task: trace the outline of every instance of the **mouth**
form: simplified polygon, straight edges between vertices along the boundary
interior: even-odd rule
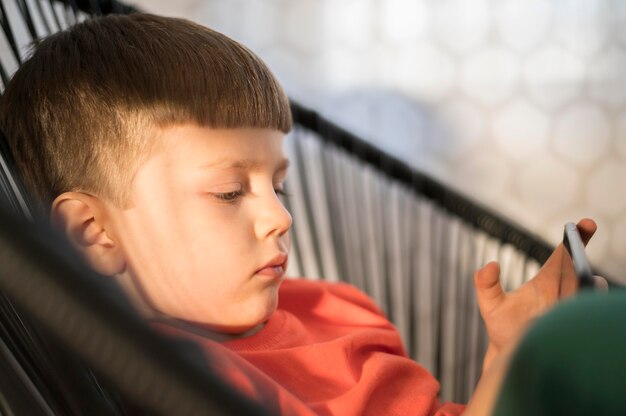
[[[288,256],[286,253],[280,253],[274,257],[264,266],[256,271],[255,275],[259,275],[266,276],[272,278],[280,278],[284,275],[287,266]]]

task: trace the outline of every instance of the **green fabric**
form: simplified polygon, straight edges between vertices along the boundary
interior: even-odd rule
[[[582,293],[575,298],[564,302],[534,324],[524,338],[514,355],[493,414],[500,416],[533,415],[626,415],[626,290],[614,290],[609,293]]]

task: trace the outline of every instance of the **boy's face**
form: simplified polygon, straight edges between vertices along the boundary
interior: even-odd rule
[[[269,318],[277,304],[277,292],[284,274],[290,242],[288,235],[291,217],[278,197],[287,175],[287,161],[282,150],[284,134],[274,130],[252,128],[230,129],[214,129],[192,125],[168,127],[159,134],[163,145],[138,170],[132,182],[131,208],[121,209],[110,206],[110,237],[119,244],[127,265],[123,278],[132,279],[152,308],[171,317],[197,323],[223,333],[241,333],[257,326]]]

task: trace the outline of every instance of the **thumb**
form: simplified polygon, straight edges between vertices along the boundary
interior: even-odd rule
[[[602,292],[606,292],[609,290],[609,286],[607,281],[604,277],[596,275],[593,276],[594,287],[596,291]]]
[[[478,304],[482,314],[488,313],[498,306],[506,298],[500,280],[500,265],[496,262],[491,262],[474,273],[474,284],[476,289]]]

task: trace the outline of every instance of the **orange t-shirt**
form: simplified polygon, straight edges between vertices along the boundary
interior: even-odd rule
[[[281,284],[278,308],[260,331],[249,337],[221,343],[230,351],[219,348],[219,344],[202,338],[201,343],[210,356],[220,355],[221,374],[246,394],[283,414],[305,414],[313,412],[322,415],[460,415],[465,406],[450,403],[440,406],[438,399],[439,384],[428,371],[406,356],[399,333],[370,299],[351,285],[292,279],[287,279]]]

